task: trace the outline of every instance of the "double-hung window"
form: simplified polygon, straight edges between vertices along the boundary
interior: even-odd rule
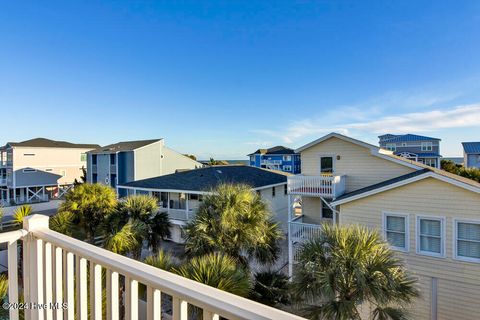
[[[386,145],[386,149],[392,151],[396,151],[396,144],[394,143],[387,143]]]
[[[445,237],[444,228],[444,219],[435,217],[417,217],[417,224],[416,228],[417,232],[417,253],[435,256],[444,256],[445,249],[444,248],[444,241]]]
[[[422,142],[421,145],[421,150],[424,151],[432,151],[433,149],[433,143],[431,142]]]
[[[456,252],[455,254],[456,258],[471,261],[480,262],[480,222],[476,222],[464,221],[459,220],[455,222],[455,242]]]
[[[400,214],[395,214],[386,213],[384,216],[384,234],[386,239],[389,243],[393,249],[404,251],[408,251],[408,215]]]

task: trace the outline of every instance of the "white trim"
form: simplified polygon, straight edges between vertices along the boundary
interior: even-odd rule
[[[321,169],[322,171],[321,164],[321,158],[326,158],[331,157],[332,159],[332,174],[335,174],[336,168],[336,160],[337,154],[333,153],[319,153],[317,154],[318,158],[318,164],[319,172],[320,176],[322,174]]]
[[[453,221],[453,251],[454,249],[453,255],[453,259],[466,262],[479,263],[480,263],[480,258],[476,258],[468,257],[458,256],[457,251],[457,239],[458,229],[457,227],[458,223],[480,224],[480,220],[464,219],[458,218],[454,218]]]
[[[384,240],[388,242],[387,237],[387,232],[386,228],[387,222],[387,216],[392,216],[401,217],[405,218],[405,248],[400,247],[396,247],[391,245],[389,246],[394,250],[395,250],[403,252],[409,252],[410,248],[410,226],[409,228],[410,222],[410,214],[402,213],[387,211],[383,211],[382,214],[382,234],[384,238]]]
[[[281,183],[280,183],[269,185],[259,187],[255,188],[252,188],[252,190],[256,191],[265,189],[274,187],[283,185],[287,184],[287,182],[283,182]]]
[[[446,218],[443,216],[425,215],[421,215],[416,215],[415,224],[416,251],[416,253],[420,255],[424,255],[433,257],[446,258]],[[421,219],[426,220],[433,220],[440,221],[441,232],[440,236],[441,242],[441,253],[436,253],[428,251],[421,251],[420,234],[420,229],[421,231],[420,222]]]
[[[422,180],[428,178],[434,178],[441,181],[446,182],[470,191],[480,194],[480,185],[477,187],[471,185],[448,177],[437,174],[432,171],[417,176],[394,183],[384,187],[379,188],[337,201],[332,202],[333,205],[339,205],[366,197],[408,184],[414,182]]]
[[[163,189],[149,188],[135,187],[118,185],[117,188],[120,189],[138,190],[143,191],[159,192],[174,193],[186,193],[203,195],[210,194],[210,192],[198,191],[185,190],[169,189]]]

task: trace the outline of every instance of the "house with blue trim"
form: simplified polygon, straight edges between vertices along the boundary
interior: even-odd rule
[[[462,142],[462,144],[464,152],[464,164],[465,168],[480,168],[480,142]]]
[[[248,155],[250,159],[249,161],[249,165],[254,167],[281,171],[294,174],[299,174],[301,171],[301,163],[300,154],[297,153],[292,149],[282,146],[276,146],[271,148],[265,149],[259,149],[252,153]]]
[[[384,149],[393,151],[394,155],[400,156],[411,160],[416,161],[435,168],[440,168],[440,162],[442,157],[440,154],[440,143],[441,139],[437,138],[411,134],[396,135],[392,134],[386,134],[378,137],[379,139],[379,146]]]

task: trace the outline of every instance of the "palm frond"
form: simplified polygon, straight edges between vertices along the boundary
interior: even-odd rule
[[[24,205],[15,210],[13,217],[13,221],[17,224],[21,226],[22,225],[25,218],[26,217],[32,214],[32,207],[29,205]]]

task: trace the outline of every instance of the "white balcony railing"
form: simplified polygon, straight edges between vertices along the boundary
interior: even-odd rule
[[[120,318],[123,304],[126,319],[133,320],[142,319],[153,320],[167,319],[188,320],[188,306],[193,305],[203,309],[203,319],[217,320],[221,317],[233,320],[238,319],[287,319],[298,320],[302,318],[173,274],[53,231],[48,228],[48,216],[34,215],[25,218],[24,229],[0,234],[0,243],[8,243],[8,257],[9,303],[19,302],[19,294],[23,293],[25,303],[35,303],[46,308],[25,310],[26,319],[49,319],[86,320],[90,315],[90,319],[102,319],[102,295],[106,293],[106,318],[116,320]],[[172,310],[163,310],[161,301],[166,295],[170,296],[172,303]],[[23,239],[23,261],[18,261],[18,248],[16,243]],[[9,311],[11,320],[19,320],[19,309],[13,308]],[[139,283],[146,286],[146,298],[139,296]],[[23,276],[20,282],[17,274],[18,265],[22,266]],[[64,302],[68,307],[64,310],[50,306],[61,306]],[[106,281],[102,281],[102,271],[106,274]]]
[[[287,189],[289,194],[303,195],[320,197],[335,198],[341,195],[345,192],[345,175],[329,175],[309,176],[297,175],[295,176],[289,176],[287,182]]]
[[[164,211],[168,213],[170,219],[177,220],[188,221],[192,219],[195,215],[196,213],[196,209],[190,209],[188,210],[184,209],[163,209]]]
[[[7,178],[0,178],[0,185],[6,185],[7,183]]]

